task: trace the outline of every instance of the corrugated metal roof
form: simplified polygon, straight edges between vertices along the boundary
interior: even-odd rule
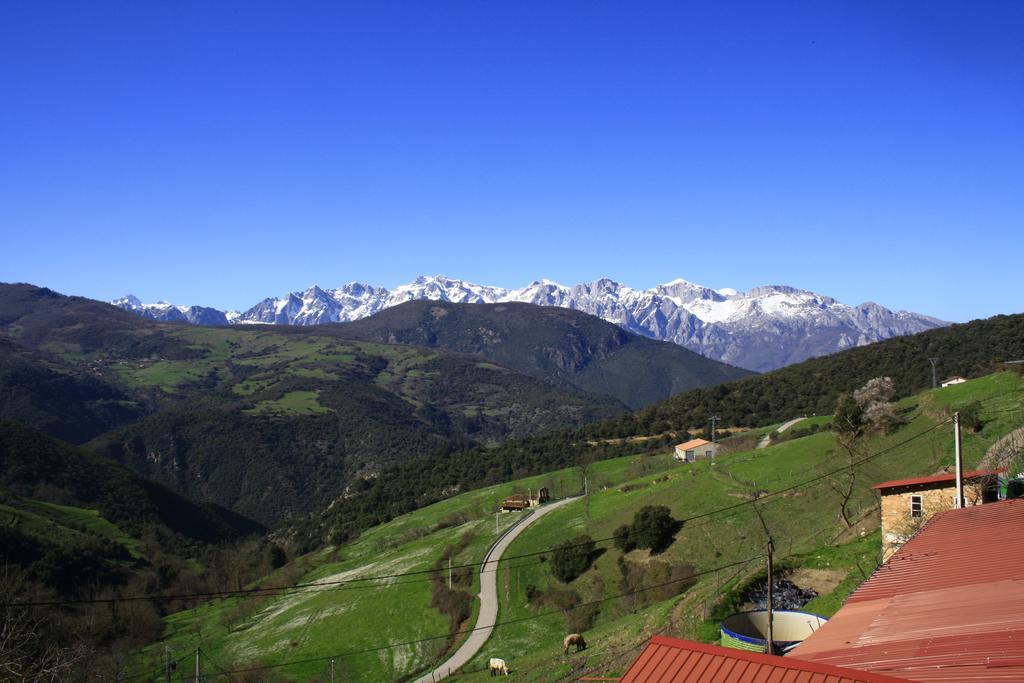
[[[1024,500],[1014,500],[941,512],[856,591],[832,619],[791,652],[790,658],[855,668],[920,681],[1024,681],[1024,546],[1017,538],[1024,526]]]
[[[922,477],[888,481],[874,485],[873,489],[879,489],[928,484],[937,483],[954,483],[955,479],[955,473],[948,473],[944,474]],[[978,470],[976,471],[968,471],[963,474],[964,479],[973,479],[988,476],[994,476],[999,474],[1004,470]]]
[[[712,442],[699,438],[698,438],[677,445],[675,448],[685,450],[689,450],[703,446]]]
[[[902,680],[887,676],[826,665],[731,649],[655,635],[621,679],[621,683],[672,683],[685,681],[689,683],[833,683],[892,683]]]

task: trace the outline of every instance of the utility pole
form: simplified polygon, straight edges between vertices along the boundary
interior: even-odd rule
[[[774,648],[773,625],[773,585],[774,581],[773,570],[773,554],[774,548],[772,539],[769,538],[767,546],[767,560],[768,576],[767,599],[767,639],[768,641],[767,654],[775,654]]]
[[[931,357],[928,359],[931,365],[932,377],[932,387],[933,389],[937,388],[937,381],[936,368],[937,364],[941,359],[937,357]]]
[[[330,677],[331,683],[335,683],[335,658],[332,657],[330,661]]]
[[[170,683],[171,679],[172,670],[171,649],[170,647],[165,646],[165,679],[166,683]]]
[[[195,679],[196,683],[200,683],[200,650],[197,646],[195,658]]]
[[[711,441],[715,443],[715,432],[716,424],[721,418],[718,416],[712,416],[708,419],[711,423]]]
[[[452,589],[452,562],[450,554],[448,560],[448,588],[450,592]]]
[[[958,411],[954,413],[954,430],[956,493],[955,508],[961,508],[965,507],[963,483],[962,448],[961,442],[960,413]]]

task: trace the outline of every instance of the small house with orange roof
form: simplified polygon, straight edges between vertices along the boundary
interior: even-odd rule
[[[674,459],[681,462],[692,462],[702,459],[713,459],[717,454],[721,444],[698,438],[676,445],[674,449]]]

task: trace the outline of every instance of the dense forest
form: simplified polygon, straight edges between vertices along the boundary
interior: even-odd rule
[[[706,358],[677,344],[652,340],[623,330],[618,326],[580,311],[555,307],[541,307],[523,303],[473,304],[427,301],[410,301],[355,322],[318,326],[316,334],[336,334],[345,338],[437,348],[476,355],[551,383],[615,397],[634,410],[697,387],[717,384],[754,374],[749,371]],[[312,334],[311,328],[299,327],[298,331]]]

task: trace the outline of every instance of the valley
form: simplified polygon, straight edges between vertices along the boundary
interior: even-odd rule
[[[504,657],[524,680],[562,680],[583,675],[614,675],[633,647],[662,630],[697,640],[717,639],[717,621],[735,608],[740,589],[764,573],[765,529],[771,533],[785,571],[814,570],[830,578],[832,588],[807,606],[827,616],[879,561],[877,499],[870,485],[894,477],[927,474],[951,463],[950,411],[980,402],[983,429],[963,435],[966,466],[975,466],[993,443],[1024,420],[1024,379],[1001,372],[946,389],[914,395],[898,402],[905,423],[890,435],[872,437],[858,444],[856,476],[846,513],[856,521],[849,528],[842,522],[840,489],[846,484],[845,454],[827,430],[758,449],[735,451],[712,461],[678,465],[664,452],[603,460],[587,466],[589,495],[550,513],[522,533],[507,551],[497,575],[500,604],[497,629],[466,670],[468,679],[481,675],[489,657]],[[279,675],[301,679],[324,676],[333,657],[336,669],[357,680],[408,678],[437,663],[449,644],[457,643],[476,618],[473,611],[452,640],[441,614],[432,608],[431,572],[446,580],[445,550],[454,548],[455,588],[471,595],[480,589],[476,569],[492,540],[518,517],[514,512],[494,517],[496,503],[510,493],[546,486],[558,497],[582,492],[581,469],[573,468],[459,495],[369,530],[352,544],[328,547],[297,560],[308,570],[301,584],[324,584],[264,598],[234,623],[222,615],[230,608],[242,613],[232,599],[178,615],[168,622],[168,639],[138,661],[156,667],[164,644],[181,653],[200,649],[232,670],[268,666]],[[665,505],[682,525],[666,552],[655,554],[639,550],[623,553],[612,544],[616,529],[647,505]],[[550,575],[551,548],[580,533],[596,540],[592,566],[567,584]],[[584,630],[590,646],[583,654],[566,657],[561,653],[561,637],[572,630]],[[678,577],[669,570],[681,567],[688,570]]]

